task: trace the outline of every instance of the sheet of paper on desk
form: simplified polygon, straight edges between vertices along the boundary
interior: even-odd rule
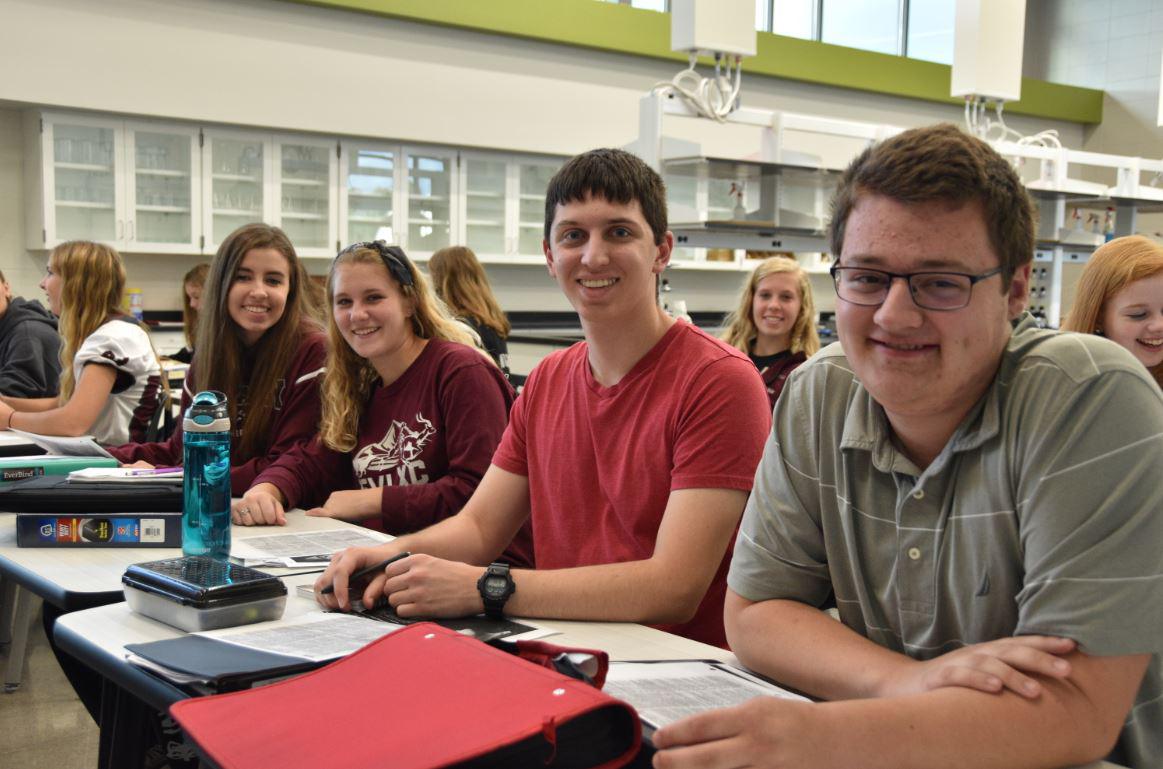
[[[769,696],[806,701],[805,697],[785,690],[739,669],[720,663],[704,661],[673,661],[669,662],[614,662],[609,665],[604,691],[631,704],[638,712],[642,721],[657,728],[705,711],[737,705],[758,696]]]
[[[290,568],[328,563],[332,554],[348,547],[377,545],[392,540],[391,536],[369,530],[351,527],[322,530],[273,534],[262,534],[233,538],[230,556],[231,560],[246,566],[278,566]]]
[[[112,467],[86,468],[69,472],[67,478],[70,482],[91,483],[97,482],[104,483],[112,482],[116,483],[139,484],[173,483],[181,486],[184,477],[182,469],[162,471],[150,471],[134,468]]]
[[[318,611],[313,611],[285,621],[278,621],[203,632],[198,634],[217,640],[270,652],[317,661],[326,661],[348,655],[377,639],[405,627],[388,623],[370,621],[356,615]]]
[[[98,444],[92,436],[69,437],[53,436],[48,436],[24,431],[9,427],[10,432],[22,437],[39,446],[52,455],[75,456],[98,456],[112,458],[111,454]]]

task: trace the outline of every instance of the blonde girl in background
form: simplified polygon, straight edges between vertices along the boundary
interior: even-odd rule
[[[145,439],[156,410],[161,407],[163,384],[159,362],[145,329],[121,309],[126,275],[120,255],[111,247],[90,241],[70,241],[55,247],[48,256],[46,275],[40,285],[47,295],[51,312],[58,317],[58,330],[62,338],[60,397],[22,402],[20,411],[0,403],[0,425],[48,435],[75,436],[90,434],[101,444],[116,444]]]
[[[504,372],[508,375],[508,352],[506,339],[511,330],[510,324],[496,299],[483,267],[472,250],[464,246],[454,246],[438,249],[428,261],[428,272],[436,293],[446,304],[453,314],[470,325],[477,333],[484,348]]]
[[[209,263],[200,263],[188,271],[183,278],[183,329],[186,346],[169,358],[187,364],[192,362],[195,346],[198,315],[201,305],[201,300],[204,286],[209,269]]]
[[[772,409],[782,391],[786,377],[809,357],[819,350],[820,344],[816,326],[816,314],[808,275],[794,260],[784,257],[771,257],[759,263],[747,279],[740,294],[738,307],[725,319],[726,330],[720,338],[748,355],[759,371],[767,390]]]
[[[422,274],[400,248],[379,242],[357,243],[338,253],[328,277],[327,292],[332,310],[319,439],[285,454],[261,474],[233,511],[236,524],[283,524],[285,507],[308,507],[308,515],[339,518],[399,535],[426,527],[457,513],[472,494],[488,466],[507,423],[514,392],[495,364],[475,345],[467,328],[450,317]],[[514,563],[532,563],[531,533],[523,527],[508,552]]]
[[[1085,267],[1076,288],[1075,300],[1061,330],[1103,335],[1127,349],[1149,370],[1157,382],[1163,385],[1163,246],[1143,236],[1128,236],[1112,240],[1095,250]]]

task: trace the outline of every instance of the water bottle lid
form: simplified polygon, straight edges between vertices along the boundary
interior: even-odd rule
[[[220,391],[200,391],[193,397],[190,405],[186,410],[183,426],[184,430],[190,432],[226,432],[230,430],[229,413],[226,395]]]

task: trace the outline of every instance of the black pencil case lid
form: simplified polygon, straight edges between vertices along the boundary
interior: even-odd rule
[[[251,602],[284,595],[288,592],[280,579],[255,569],[203,556],[191,556],[130,565],[121,579],[124,584],[146,592],[162,596],[184,605],[200,608],[211,608]]]

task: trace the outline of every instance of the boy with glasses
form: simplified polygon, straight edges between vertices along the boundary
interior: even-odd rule
[[[402,551],[417,553],[381,569],[362,593],[364,603],[386,595],[402,617],[441,617],[479,614],[644,622],[708,643],[725,645],[722,610],[729,550],[771,422],[765,388],[747,357],[689,324],[667,316],[656,303],[656,279],[670,260],[674,236],[667,230],[665,192],[660,176],[633,155],[618,150],[595,150],[570,159],[550,182],[546,197],[544,250],[549,271],[578,314],[586,341],[546,357],[529,376],[489,470],[460,514],[381,547],[345,551],[316,582],[318,600],[328,607],[347,606],[352,574]],[[492,561],[528,519],[532,522],[536,570],[513,570]]]
[[[831,232],[839,341],[790,376],[741,528],[730,573],[725,618],[730,645],[746,665],[827,702],[806,704],[767,699],[689,719],[657,732],[655,767],[720,766],[1002,767],[1067,766],[1105,757],[1143,769],[1163,762],[1163,688],[1158,659],[1163,637],[1163,589],[1158,543],[1163,540],[1163,397],[1142,366],[1121,348],[1097,337],[1040,331],[1025,312],[1034,239],[1034,210],[1013,168],[984,143],[948,125],[907,131],[865,151],[844,173],[834,201]],[[840,623],[820,610],[833,598]]]

